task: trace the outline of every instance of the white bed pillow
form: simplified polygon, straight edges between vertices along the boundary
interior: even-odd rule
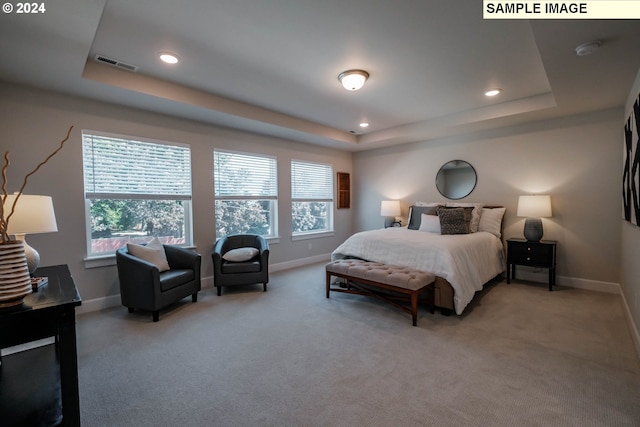
[[[479,227],[478,231],[483,231],[491,233],[495,235],[496,237],[501,238],[501,229],[502,219],[505,212],[507,208],[483,208],[481,217],[480,218]]]
[[[435,215],[421,214],[421,221],[419,231],[441,234],[441,230],[440,221],[439,217]]]
[[[127,249],[129,253],[138,258],[142,259],[155,265],[161,273],[170,269],[166,256],[166,254],[163,246],[159,239],[155,236],[146,246],[129,243],[127,245]]]
[[[222,257],[224,260],[232,262],[242,262],[247,261],[251,259],[259,253],[259,249],[252,247],[243,247],[239,248],[233,249],[225,253]]]
[[[445,206],[448,207],[474,207],[470,223],[470,228],[469,232],[472,233],[479,231],[479,224],[481,217],[484,204],[482,203],[455,202],[447,202]]]

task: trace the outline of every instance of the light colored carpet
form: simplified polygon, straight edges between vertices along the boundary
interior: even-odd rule
[[[479,294],[462,316],[445,317],[421,307],[417,327],[412,327],[409,315],[367,297],[334,293],[326,300],[324,288],[324,265],[320,264],[272,274],[268,292],[263,293],[260,285],[227,291],[219,298],[213,289],[204,291],[195,305],[188,298],[161,313],[159,323],[152,323],[150,313],[130,313],[123,307],[80,315],[77,320],[81,409],[84,426],[559,426],[640,426],[640,369],[618,296],[567,288],[548,292],[543,284],[496,282]]]

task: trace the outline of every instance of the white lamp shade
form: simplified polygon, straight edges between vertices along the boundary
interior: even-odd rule
[[[552,213],[550,197],[549,195],[521,195],[519,198],[517,210],[517,216],[531,218],[536,218],[551,217]]]
[[[13,214],[9,220],[7,234],[31,234],[53,232],[58,232],[52,200],[50,196],[28,195],[23,194],[19,197]],[[12,194],[7,196],[3,206],[5,219],[9,216],[14,202],[16,198],[16,194]]]
[[[400,201],[396,200],[381,201],[381,216],[389,217],[393,217],[400,216],[401,212],[400,205]]]

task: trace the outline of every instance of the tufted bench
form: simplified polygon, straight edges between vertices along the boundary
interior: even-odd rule
[[[428,302],[431,308],[431,313],[434,313],[434,292],[435,274],[405,267],[355,259],[340,259],[326,265],[326,298],[329,298],[330,291],[349,293],[371,296],[390,304],[412,315],[413,326],[417,326],[417,304],[419,293],[428,292]],[[399,298],[387,293],[377,292],[369,289],[362,284],[375,288],[379,288],[396,292],[401,294],[408,295],[411,307],[409,308],[396,302]],[[346,288],[331,286],[331,276],[342,278],[346,280]]]

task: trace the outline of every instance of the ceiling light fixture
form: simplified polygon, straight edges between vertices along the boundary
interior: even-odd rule
[[[359,124],[360,127],[365,128],[369,126],[369,123],[365,122],[363,122]]]
[[[592,41],[581,44],[575,49],[577,55],[580,56],[584,56],[589,55],[591,54],[601,46],[601,41]]]
[[[368,78],[369,77],[369,73],[363,70],[352,69],[354,70],[348,70],[343,72],[338,75],[338,79],[346,90],[353,91],[360,89]]]
[[[172,53],[168,52],[160,52],[159,54],[159,58],[164,62],[168,64],[175,64],[179,62],[179,60],[178,56]]]
[[[490,90],[486,92],[485,91],[485,96],[489,97],[493,97],[496,96],[501,93],[502,90],[498,88]]]

